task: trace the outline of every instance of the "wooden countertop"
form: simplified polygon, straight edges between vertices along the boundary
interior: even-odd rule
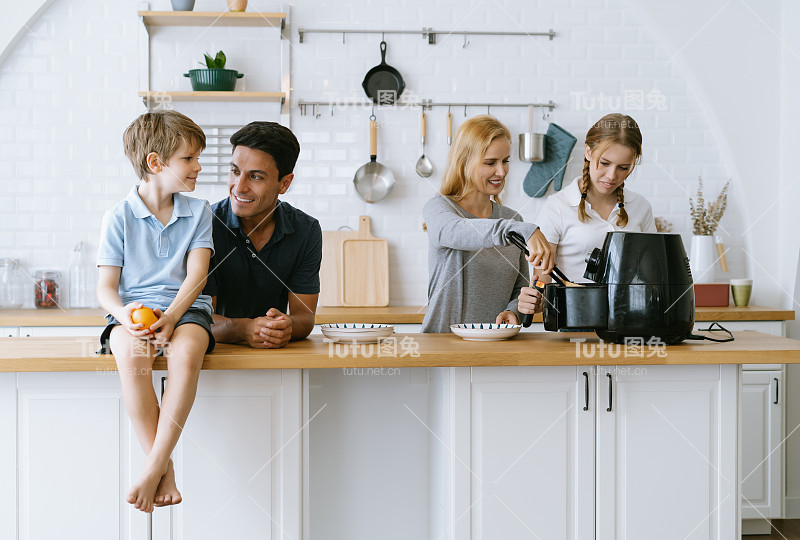
[[[640,357],[632,349],[611,345],[612,349],[598,349],[599,339],[592,333],[522,333],[506,341],[484,342],[466,341],[451,334],[397,334],[396,354],[377,356],[375,345],[358,345],[334,344],[317,335],[277,350],[260,350],[238,345],[218,344],[216,350],[205,358],[203,369],[277,369],[464,366],[560,366],[583,365],[630,365],[800,363],[800,341],[749,331],[735,332],[736,341],[730,343],[690,342],[659,349],[645,346]],[[116,371],[113,356],[94,354],[98,346],[97,338],[5,338],[0,353],[0,372]],[[158,358],[153,369],[164,369],[167,361]],[[574,342],[570,339],[585,339],[583,343]],[[417,349],[419,356],[408,354]]]
[[[425,313],[425,306],[390,306],[386,307],[318,307],[315,324],[344,323],[409,324],[421,324]],[[105,326],[103,309],[18,309],[16,310],[0,310],[0,326],[35,326],[39,327],[58,326]],[[727,307],[696,307],[696,322],[714,321],[776,321],[795,320],[795,311],[756,306],[740,307],[731,306]],[[536,314],[533,322],[542,322],[541,314]]]

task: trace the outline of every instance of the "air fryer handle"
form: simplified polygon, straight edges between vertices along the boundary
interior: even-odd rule
[[[585,260],[587,264],[584,277],[593,281],[598,282],[597,273],[600,267],[603,253],[600,248],[594,248]]]

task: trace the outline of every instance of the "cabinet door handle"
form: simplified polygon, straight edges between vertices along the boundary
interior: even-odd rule
[[[607,412],[611,412],[612,410],[613,398],[613,393],[612,378],[611,374],[607,373],[608,381],[608,397],[609,395],[608,403]]]
[[[585,385],[585,405],[583,409],[584,411],[588,411],[589,409],[589,379],[588,374],[587,372],[583,372],[584,379]]]
[[[165,385],[167,378],[168,377],[161,377],[161,397],[163,400],[163,396],[165,389]]]
[[[779,380],[778,378],[774,378],[775,384],[775,397],[774,404],[778,404],[779,402]]]

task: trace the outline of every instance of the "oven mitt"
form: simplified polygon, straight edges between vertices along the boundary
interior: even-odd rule
[[[545,140],[545,159],[540,162],[531,163],[531,167],[525,177],[523,185],[526,194],[532,197],[542,197],[546,192],[551,180],[557,192],[561,189],[566,167],[572,150],[577,140],[574,136],[556,124],[551,123],[548,128]]]

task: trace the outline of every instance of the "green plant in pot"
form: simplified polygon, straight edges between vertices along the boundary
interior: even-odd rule
[[[204,55],[206,68],[189,70],[184,76],[189,77],[193,91],[234,91],[236,84],[236,80],[241,78],[245,75],[235,70],[225,69],[226,57],[223,51],[219,51],[214,58],[207,54]]]

